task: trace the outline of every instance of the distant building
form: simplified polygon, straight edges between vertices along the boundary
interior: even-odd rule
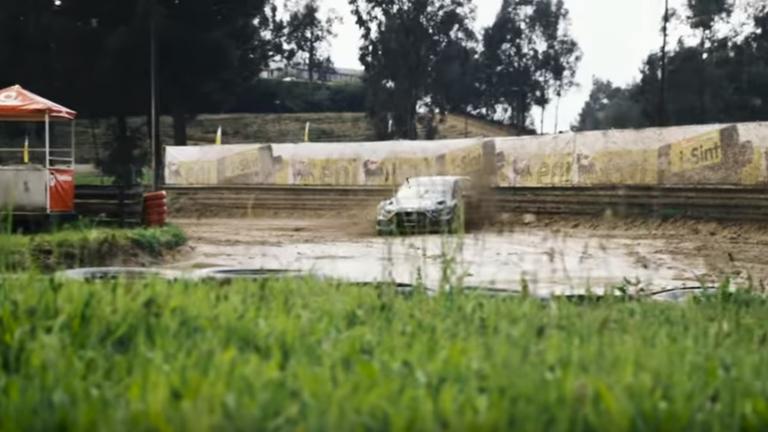
[[[274,65],[260,74],[260,78],[267,79],[306,81],[309,81],[309,72],[307,68],[302,66],[294,66]],[[360,70],[334,67],[330,69],[318,68],[315,79],[318,81],[333,82],[361,82],[365,71]]]

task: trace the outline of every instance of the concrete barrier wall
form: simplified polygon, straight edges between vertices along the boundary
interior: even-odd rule
[[[589,132],[527,137],[430,141],[406,141],[318,144],[257,144],[166,148],[166,182],[171,185],[262,185],[379,186],[401,184],[407,177],[423,175],[471,175],[481,172],[490,173],[495,184],[502,187],[602,186],[611,185],[732,185],[749,186],[768,185],[768,122],[723,125],[711,125]]]
[[[768,184],[766,157],[768,153],[768,122],[726,125],[713,125],[574,133],[557,135],[500,139],[496,140],[496,176],[498,186],[595,186],[618,185],[660,185],[675,186],[698,185],[731,185],[752,186]]]
[[[243,145],[185,147],[166,147],[166,183],[173,185],[266,185],[371,186],[398,185],[411,176],[448,174],[468,175],[481,170],[483,163],[483,141],[479,139],[462,140],[370,142],[366,143],[299,144]]]

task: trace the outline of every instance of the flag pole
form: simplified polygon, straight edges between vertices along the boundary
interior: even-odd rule
[[[28,134],[26,137],[25,135],[25,140],[23,150],[23,164],[29,164],[30,160],[29,143],[29,139]]]

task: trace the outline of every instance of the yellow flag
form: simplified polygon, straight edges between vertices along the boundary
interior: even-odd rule
[[[25,164],[29,164],[29,158],[30,160],[29,153],[29,142],[28,135],[25,139],[23,151],[23,163]]]
[[[221,145],[222,143],[222,128],[223,127],[219,126],[217,131],[216,136],[215,144],[217,145]]]

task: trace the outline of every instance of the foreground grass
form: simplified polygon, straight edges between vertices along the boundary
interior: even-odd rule
[[[160,257],[164,251],[176,249],[186,243],[186,235],[177,227],[170,225],[162,228],[117,229],[84,227],[75,227],[65,228],[52,233],[32,235],[0,234],[0,269],[8,271],[21,271],[34,270],[46,272],[64,268],[99,266],[128,262],[141,256]]]
[[[613,301],[577,305],[564,302],[545,304],[535,300],[486,298],[457,294],[403,297],[385,290],[347,287],[312,281],[272,281],[230,284],[149,282],[85,284],[31,277],[0,280],[0,430],[609,430],[764,430],[768,425],[768,303],[742,295],[682,305]]]

